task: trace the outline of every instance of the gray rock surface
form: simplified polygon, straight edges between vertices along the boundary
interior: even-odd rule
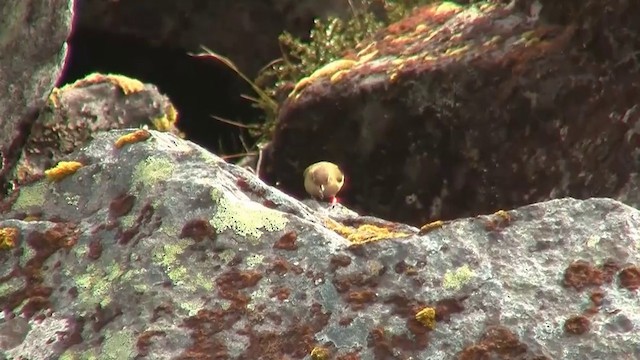
[[[176,134],[180,133],[176,127],[178,112],[167,97],[160,93],[156,86],[120,75],[93,73],[73,83],[59,88],[55,88],[37,119],[32,125],[7,180],[19,185],[41,177],[46,169],[54,165],[63,157],[85,144],[96,132],[120,128],[147,127],[157,130],[170,131]]]
[[[11,168],[11,164],[18,153],[30,124],[34,121],[57,80],[66,55],[66,38],[70,31],[73,5],[73,0],[2,0],[0,6],[0,198],[6,185],[2,183],[2,177]]]
[[[167,133],[151,131],[148,139],[116,148],[113,143],[131,131],[115,130],[99,134],[86,146],[67,156],[67,160],[81,162],[84,166],[59,181],[43,179],[25,187],[0,207],[0,303],[5,311],[0,315],[0,348],[7,358],[52,359],[100,358],[105,359],[321,359],[324,350],[333,359],[627,359],[640,357],[640,300],[636,292],[640,282],[640,215],[637,210],[610,199],[561,199],[530,205],[506,212],[452,221],[426,231],[357,215],[338,207],[314,209],[261,182],[247,171],[223,161],[194,144]],[[417,313],[426,314],[422,322],[416,320]]]

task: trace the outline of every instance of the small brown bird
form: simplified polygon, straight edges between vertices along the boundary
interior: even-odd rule
[[[344,174],[338,166],[330,162],[322,161],[313,164],[306,168],[303,174],[305,190],[312,196],[321,200],[332,198],[340,191],[344,183]]]

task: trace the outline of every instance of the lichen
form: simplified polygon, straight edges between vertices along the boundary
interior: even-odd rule
[[[89,306],[97,303],[105,308],[112,300],[111,293],[116,281],[126,272],[119,264],[113,261],[103,268],[95,266],[94,264],[89,264],[84,273],[75,277],[75,282],[78,288],[79,298],[82,303]]]
[[[138,142],[147,140],[151,137],[151,133],[144,129],[140,129],[133,132],[124,135],[120,137],[115,141],[114,146],[119,149],[126,145]]]
[[[16,246],[17,238],[19,231],[17,228],[9,227],[0,228],[0,251],[4,250],[8,250],[13,248]]]
[[[331,230],[342,236],[352,243],[359,244],[388,239],[396,239],[410,236],[412,234],[394,231],[388,228],[370,224],[364,224],[357,227],[346,226],[332,220],[329,220],[325,222],[325,226]]]
[[[447,271],[444,277],[443,282],[443,287],[447,289],[458,290],[474,277],[475,273],[471,270],[469,266],[465,264],[454,271]]]
[[[25,211],[33,207],[40,207],[44,204],[47,191],[49,190],[48,186],[46,182],[39,181],[33,184],[28,185],[20,188],[18,196],[12,207],[12,210],[17,211]]]
[[[47,179],[51,181],[60,181],[73,174],[83,166],[83,164],[79,162],[75,161],[60,161],[55,167],[45,170],[44,173]]]
[[[172,104],[168,104],[164,112],[162,115],[150,120],[155,130],[165,132],[170,131],[174,129],[177,121],[178,116],[178,112]],[[184,137],[183,134],[179,134],[180,137]]]
[[[436,320],[436,312],[434,308],[430,307],[426,307],[421,310],[415,315],[415,319],[419,322],[426,327],[430,329],[434,329],[435,328]]]
[[[146,159],[136,166],[133,176],[133,185],[144,184],[148,186],[166,180],[172,175],[175,164],[170,160],[160,157],[151,157]]]
[[[138,80],[127,77],[123,75],[111,74],[91,73],[84,78],[76,81],[74,83],[68,84],[59,89],[54,89],[49,99],[54,106],[57,103],[56,98],[58,93],[63,91],[68,88],[74,88],[85,87],[89,85],[98,83],[109,82],[120,88],[125,95],[127,95],[141,91],[144,89],[144,84]]]
[[[26,280],[22,277],[12,277],[8,280],[0,283],[0,299],[23,288],[26,286]]]
[[[257,243],[264,231],[278,231],[283,230],[288,221],[283,213],[263,206],[254,202],[232,199],[224,194],[219,190],[214,188],[211,192],[212,199],[217,203],[217,208],[214,216],[210,220],[210,224],[215,228],[218,233],[230,229],[236,234],[249,240]]]
[[[105,337],[99,358],[105,360],[112,360],[129,359],[134,358],[137,353],[135,346],[136,336],[131,330],[125,329],[118,329],[118,331],[109,331]]]

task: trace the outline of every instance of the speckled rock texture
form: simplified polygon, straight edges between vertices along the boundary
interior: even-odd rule
[[[308,206],[258,180],[248,171],[223,161],[194,144],[165,132],[132,130],[101,132],[87,145],[64,158],[84,165],[78,169],[59,165],[55,182],[52,175],[25,186],[1,206],[0,241],[0,350],[7,359],[349,359],[618,359],[640,357],[640,298],[636,295],[640,284],[640,212],[611,199],[579,200],[568,198],[533,204],[510,211],[457,220],[422,230],[373,218],[360,217],[346,209],[313,202]]]
[[[338,164],[346,173],[346,185],[341,194],[343,202],[354,210],[418,226],[433,220],[470,216],[566,196],[585,198],[601,196],[629,200],[637,205],[638,140],[640,85],[639,59],[640,45],[640,2],[623,0],[603,1],[539,1],[515,1],[507,6],[496,1],[460,6],[448,2],[420,8],[411,16],[382,30],[371,42],[362,44],[350,55],[302,80],[281,108],[274,138],[263,159],[262,179],[299,198],[305,194],[298,174],[314,161],[327,160]]]
[[[65,41],[71,28],[73,0],[2,0],[0,4],[0,197],[1,199],[7,184],[1,180],[12,168],[30,126],[36,119],[57,79],[63,66],[67,50]]]
[[[19,156],[5,180],[17,186],[41,177],[46,169],[53,166],[66,155],[85,144],[96,132],[105,130],[146,126],[163,131],[169,131],[179,134],[176,124],[178,113],[166,95],[161,94],[155,85],[143,83],[137,80],[118,75],[93,73],[78,81],[53,90],[40,114],[31,126],[19,152]]]
[[[228,1],[224,0],[212,1],[190,0],[121,0],[115,1],[93,0],[83,0],[78,7],[78,28],[133,37],[144,40],[153,45],[197,51],[203,45],[230,58],[247,74],[254,74],[269,62],[281,56],[277,41],[278,36],[284,29],[300,36],[307,36],[314,17],[324,17],[330,14],[342,14],[349,10],[348,2],[341,0],[242,0]]]

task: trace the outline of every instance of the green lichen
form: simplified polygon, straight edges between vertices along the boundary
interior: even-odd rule
[[[190,239],[178,239],[170,243],[157,247],[153,253],[153,258],[154,262],[162,266],[174,285],[179,286],[191,291],[202,289],[209,291],[213,290],[213,284],[211,280],[204,277],[201,273],[197,272],[191,271],[181,264],[180,257],[192,242]]]
[[[120,265],[113,261],[106,266],[98,268],[95,264],[89,264],[84,274],[77,276],[75,280],[78,289],[80,302],[87,305],[98,303],[103,307],[107,306],[112,300],[111,293],[115,283],[125,272]]]
[[[210,220],[210,224],[219,232],[231,229],[234,233],[257,244],[264,231],[278,231],[283,230],[288,221],[282,212],[267,208],[259,204],[249,201],[244,201],[232,199],[223,194],[219,189],[212,189],[211,194],[212,198],[217,204],[217,208],[214,217]]]
[[[32,207],[40,207],[44,205],[45,199],[46,194],[49,189],[45,181],[38,181],[38,182],[20,188],[18,196],[12,207],[12,210],[17,211],[23,211],[27,210]]]
[[[466,264],[453,271],[447,271],[444,277],[443,282],[443,287],[447,289],[458,290],[476,275]]]
[[[8,280],[0,284],[0,299],[23,288],[26,286],[26,280],[22,277],[13,277]]]
[[[172,175],[175,165],[175,163],[167,159],[159,157],[151,157],[146,159],[136,166],[133,176],[133,185],[144,184],[148,186],[168,179]]]
[[[136,338],[135,334],[131,330],[125,329],[121,329],[121,330],[110,332],[106,335],[99,358],[101,359],[108,360],[133,359],[137,353],[135,348]]]
[[[258,254],[254,254],[249,256],[246,258],[246,261],[248,268],[253,268],[263,263],[265,256],[263,255]]]
[[[187,313],[187,316],[194,316],[206,305],[204,300],[200,299],[185,299],[177,302],[179,307]]]

